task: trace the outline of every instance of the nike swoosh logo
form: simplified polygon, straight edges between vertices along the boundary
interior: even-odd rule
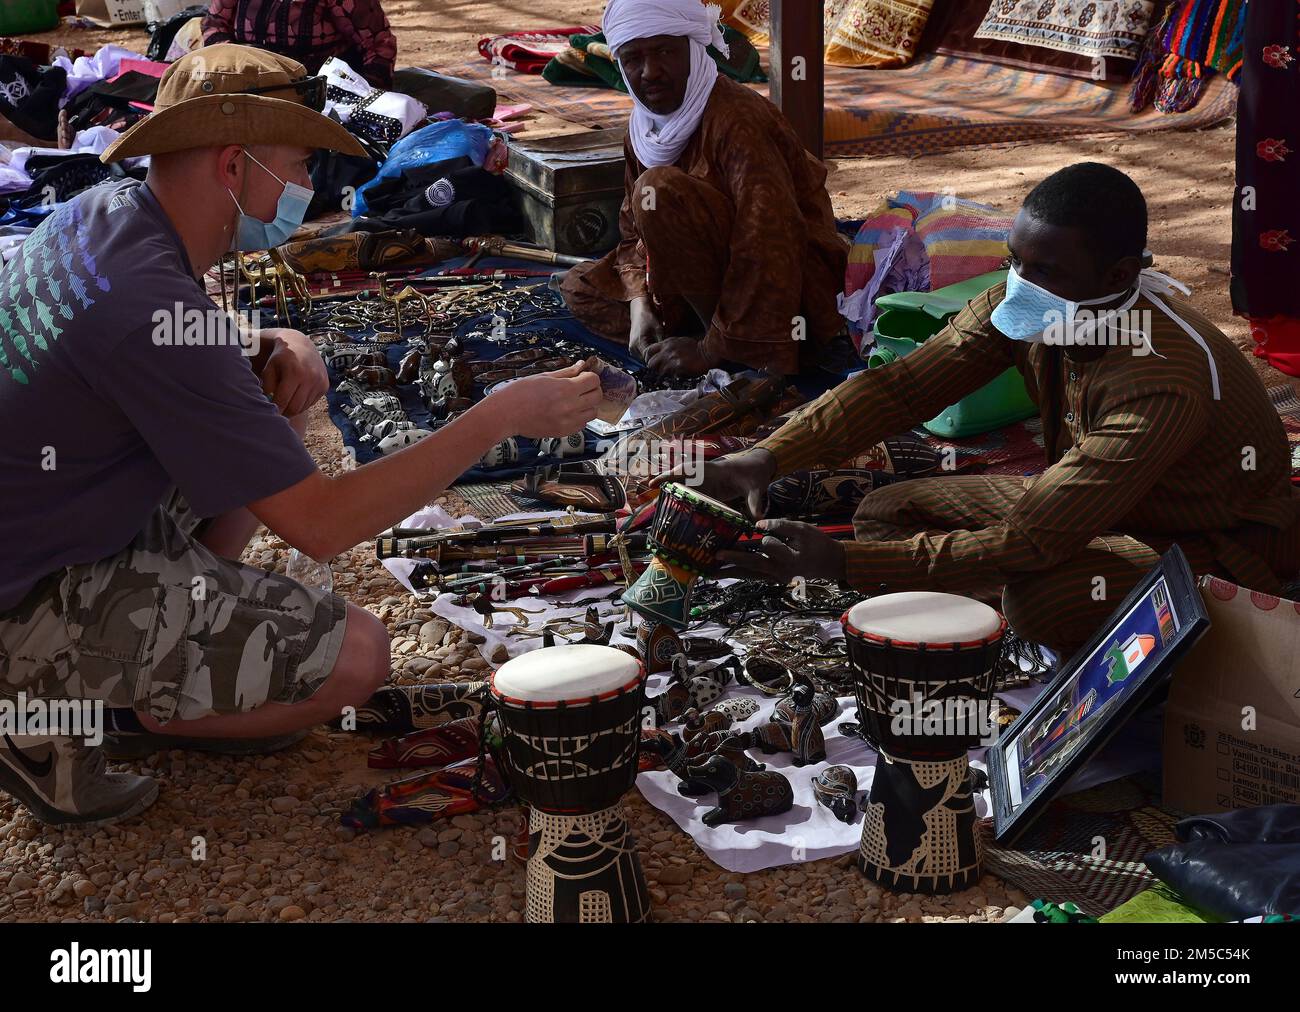
[[[38,780],[48,777],[53,767],[53,754],[48,755],[43,762],[37,763],[30,758],[21,750],[15,746],[9,735],[5,734],[4,739],[10,751],[24,769]]]

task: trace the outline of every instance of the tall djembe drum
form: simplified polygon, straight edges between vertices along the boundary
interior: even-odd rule
[[[886,595],[858,603],[842,619],[855,686],[862,735],[879,753],[864,816],[858,863],[865,875],[887,886],[911,892],[944,893],[969,888],[979,879],[982,849],[975,827],[976,816],[967,754],[995,725],[991,711],[996,665],[1007,623],[993,608],[969,599],[944,593],[914,592]]]
[[[525,920],[534,923],[586,923],[641,922],[649,915],[649,901],[641,867],[620,801],[636,780],[645,677],[642,665],[628,653],[606,646],[577,644],[538,649],[506,662],[492,677],[491,694],[500,718],[506,772],[519,798],[530,806]]]

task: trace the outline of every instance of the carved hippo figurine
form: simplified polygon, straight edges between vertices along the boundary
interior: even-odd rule
[[[857,784],[856,775],[850,767],[842,765],[833,765],[827,767],[820,773],[811,778],[815,798],[822,805],[828,808],[837,818],[846,823],[854,822],[858,809],[856,800]]]
[[[718,805],[702,816],[702,821],[710,827],[783,813],[791,809],[794,799],[793,790],[789,780],[779,772],[767,770],[752,772],[741,771],[733,762],[720,755],[712,755],[701,764],[688,767],[688,775],[692,780],[701,782],[717,794]]]
[[[791,742],[795,765],[801,767],[810,762],[820,762],[826,758],[826,746],[814,700],[815,692],[810,683],[796,684],[791,696],[794,704],[794,717],[791,729]]]

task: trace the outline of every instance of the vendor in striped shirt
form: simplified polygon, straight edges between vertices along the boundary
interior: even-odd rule
[[[943,476],[900,482],[868,493],[855,515],[856,541],[836,542],[810,524],[770,520],[763,540],[723,555],[737,575],[784,583],[796,576],[834,579],[869,594],[922,589],[947,591],[998,602],[1019,635],[1065,653],[1081,646],[1167,548],[1177,542],[1197,574],[1214,573],[1258,591],[1277,594],[1300,570],[1300,498],[1292,485],[1287,436],[1261,380],[1239,348],[1171,288],[1187,289],[1143,266],[1147,229],[1147,204],[1131,178],[1101,163],[1080,163],[1052,174],[1029,193],[1011,231],[1009,278],[970,302],[943,330],[905,358],[858,375],[828,392],[755,447],[705,466],[700,491],[725,501],[745,501],[754,516],[762,516],[771,480],[815,464],[846,460],[886,437],[919,425],[1015,365],[1041,415],[1048,466],[1039,476]]]

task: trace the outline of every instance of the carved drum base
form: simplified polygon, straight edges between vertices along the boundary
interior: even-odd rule
[[[908,892],[938,894],[963,890],[976,884],[981,875],[982,843],[975,826],[975,811],[967,755],[944,761],[915,761],[889,758],[882,752],[879,756],[869,797],[863,807],[864,817],[858,864],[863,874],[889,888]]]
[[[649,918],[650,902],[634,840],[620,804],[594,813],[570,815],[554,815],[532,809],[529,820],[529,854],[526,877],[526,920],[530,923],[639,923]]]

